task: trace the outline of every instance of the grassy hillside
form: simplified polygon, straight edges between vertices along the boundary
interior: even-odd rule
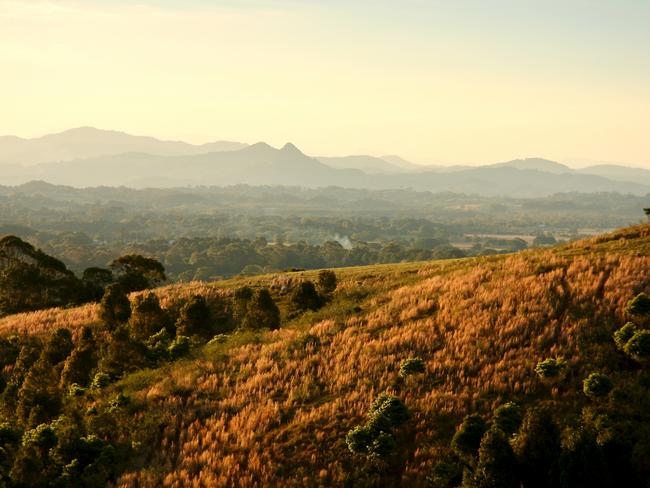
[[[186,358],[130,374],[80,401],[98,409],[120,392],[131,400],[112,420],[113,434],[132,443],[132,457],[117,483],[122,486],[322,486],[360,484],[369,463],[347,450],[345,433],[363,422],[369,406],[381,392],[388,391],[403,400],[412,415],[398,435],[398,448],[384,483],[426,487],[433,466],[443,453],[464,415],[477,412],[486,415],[503,401],[512,400],[526,406],[541,402],[567,414],[590,402],[581,392],[583,379],[593,371],[605,371],[619,391],[638,380],[640,368],[627,364],[611,340],[612,333],[627,321],[625,305],[636,294],[650,291],[650,224],[560,247],[493,257],[336,269],[339,285],[330,301],[317,312],[292,313],[287,292],[291,280],[315,278],[317,271],[241,278],[217,282],[170,286],[155,290],[164,308],[194,294],[205,296],[214,313],[221,313],[235,290],[242,285],[270,287],[283,316],[281,329],[267,332],[238,331],[195,347]],[[85,325],[99,325],[97,304],[66,310],[54,309],[0,319],[0,334],[46,334],[53,328],[64,326],[75,332]],[[567,364],[566,379],[553,385],[542,383],[534,371],[537,362],[548,357],[563,357]],[[401,361],[416,356],[425,360],[426,373],[402,379],[397,375]]]

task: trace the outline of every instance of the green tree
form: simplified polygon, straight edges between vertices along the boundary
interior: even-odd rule
[[[520,484],[517,474],[517,462],[514,453],[506,435],[499,429],[493,426],[486,432],[481,441],[478,453],[478,462],[475,470],[468,485],[474,488],[519,488]]]
[[[85,269],[82,275],[82,282],[84,286],[88,301],[100,301],[103,295],[105,288],[114,282],[114,277],[112,271],[108,269],[96,267],[92,267]]]
[[[523,418],[523,414],[520,406],[513,402],[508,402],[501,405],[494,410],[492,421],[493,425],[509,437],[516,432],[520,428]]]
[[[199,295],[194,295],[181,307],[178,319],[176,323],[177,334],[188,336],[195,335],[210,336],[213,331],[210,325],[210,310],[206,302],[205,298]]]
[[[632,357],[634,359],[640,362],[648,362],[650,359],[650,330],[637,330],[632,336],[625,345],[624,349],[625,353]]]
[[[87,326],[82,329],[78,342],[66,360],[62,370],[60,383],[63,385],[77,384],[83,387],[88,386],[92,370],[95,368],[97,362],[96,343],[91,329]]]
[[[337,278],[335,272],[331,270],[321,270],[318,275],[318,279],[317,281],[318,287],[321,292],[326,295],[330,294],[336,290],[337,286]]]
[[[391,426],[395,428],[400,426],[410,418],[410,412],[404,403],[398,398],[392,395],[386,393],[382,393],[372,402],[368,415],[371,417],[379,415],[383,415],[389,421]]]
[[[632,337],[638,329],[635,324],[631,322],[627,322],[624,326],[614,332],[613,337],[614,341],[616,345],[619,350],[624,351],[625,347],[627,343]]]
[[[319,309],[323,303],[322,297],[318,293],[314,285],[311,281],[303,281],[298,284],[294,290],[291,297],[291,301],[294,307],[298,310],[310,310],[314,311]]]
[[[558,428],[548,410],[544,408],[532,408],[527,411],[522,424],[514,441],[513,448],[519,464],[522,484],[524,488],[552,488],[558,486],[558,467],[560,447],[560,436]]]
[[[560,358],[548,358],[539,362],[534,370],[542,380],[546,382],[556,382],[561,380],[566,370],[566,363]]]
[[[61,407],[61,393],[58,387],[59,378],[52,366],[45,358],[44,353],[39,360],[31,367],[19,391],[16,412],[17,416],[23,424],[32,427],[41,423],[47,422],[58,414]]]
[[[421,358],[417,357],[413,357],[405,359],[401,364],[398,375],[403,378],[416,374],[420,374],[425,372],[425,363]]]
[[[458,427],[452,439],[451,445],[453,450],[460,456],[464,458],[474,459],[479,448],[481,440],[487,428],[485,421],[480,415],[474,414],[465,417],[463,421]]]
[[[49,364],[53,366],[56,365],[65,360],[73,349],[72,335],[69,329],[65,328],[58,329],[52,334],[47,342],[43,351],[44,360]]]
[[[170,327],[170,319],[167,313],[161,308],[158,297],[153,293],[149,293],[142,295],[136,297],[131,307],[131,315],[129,321],[129,326],[133,337],[137,340],[144,340],[164,328],[167,329]]]
[[[248,304],[246,316],[244,318],[242,325],[245,328],[256,330],[267,328],[273,330],[280,328],[280,312],[270,293],[265,287],[256,291]]]
[[[158,260],[134,254],[119,257],[112,262],[109,266],[115,275],[118,282],[126,292],[132,292],[157,287],[167,279],[164,267]]]
[[[626,308],[626,312],[631,315],[636,316],[650,316],[650,298],[644,293],[640,293],[629,301]]]
[[[583,390],[584,394],[593,399],[602,398],[609,394],[613,387],[612,382],[609,377],[604,374],[596,372],[592,372],[583,382]]]
[[[106,288],[100,304],[100,318],[111,330],[118,325],[127,321],[131,314],[131,307],[129,299],[123,288],[117,284],[112,284]]]

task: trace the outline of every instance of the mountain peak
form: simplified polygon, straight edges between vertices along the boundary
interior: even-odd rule
[[[291,154],[296,154],[303,155],[303,154],[295,145],[290,142],[288,142],[281,148],[281,152]]]

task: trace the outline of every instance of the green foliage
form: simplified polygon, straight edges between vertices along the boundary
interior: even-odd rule
[[[635,316],[641,316],[641,317],[650,315],[650,297],[644,293],[640,293],[629,301],[626,308],[626,312],[630,315]]]
[[[411,357],[402,361],[399,371],[399,376],[403,378],[416,374],[420,374],[425,372],[425,363],[421,358],[417,357]]]
[[[256,291],[253,296],[248,302],[247,311],[242,323],[243,328],[255,330],[266,328],[273,330],[280,328],[280,312],[270,293],[265,287]]]
[[[625,353],[639,362],[648,362],[650,359],[650,330],[637,330],[627,342],[624,347]]]
[[[451,447],[459,456],[471,459],[475,457],[479,448],[481,440],[487,428],[485,421],[480,415],[473,414],[465,417],[463,421],[457,429],[452,439]]]
[[[118,284],[112,284],[106,288],[100,303],[100,318],[109,328],[113,328],[122,323],[126,322],[129,318],[131,314],[131,305],[128,296],[122,287]]]
[[[190,348],[190,339],[186,336],[178,335],[171,343],[168,348],[168,352],[171,359],[176,359],[185,355],[189,352]]]
[[[115,275],[118,283],[126,292],[131,292],[138,291],[158,286],[167,279],[163,265],[154,258],[150,258],[135,254],[130,254],[115,259],[109,266]]]
[[[346,436],[345,439],[348,449],[355,454],[367,454],[370,446],[373,440],[374,436],[370,429],[367,425],[362,425],[354,428],[349,431]]]
[[[114,282],[114,278],[112,270],[93,266],[86,269],[83,272],[81,280],[85,289],[85,293],[87,300],[97,302],[95,301],[100,301],[103,295],[105,288]]]
[[[506,435],[499,429],[494,426],[486,432],[481,441],[478,453],[478,462],[476,468],[469,481],[463,485],[474,488],[519,488],[520,484],[517,474],[517,461],[511,446]]]
[[[534,370],[542,380],[549,382],[553,382],[561,380],[566,369],[566,365],[563,359],[559,358],[548,358],[539,362]]]
[[[631,322],[627,322],[624,326],[614,332],[613,337],[614,341],[616,345],[619,350],[624,351],[625,347],[627,343],[632,337],[637,330],[637,328],[635,324]]]
[[[95,374],[91,384],[91,388],[96,390],[101,389],[109,385],[111,380],[110,376],[105,373],[100,371]]]
[[[521,425],[523,418],[522,408],[514,402],[508,402],[501,405],[494,410],[492,420],[493,426],[502,431],[506,436],[510,436],[516,432]]]
[[[513,448],[519,464],[522,483],[525,488],[546,488],[550,486],[557,486],[558,480],[558,469],[560,446],[560,434],[549,410],[537,407],[528,410],[513,443]]]
[[[291,301],[294,307],[298,310],[310,310],[314,311],[319,309],[323,304],[323,299],[318,293],[312,281],[301,281],[295,288],[291,297]]]
[[[74,346],[72,340],[72,335],[69,329],[63,328],[56,330],[49,339],[46,344],[43,354],[43,359],[52,366],[56,365],[67,358]]]
[[[337,278],[335,272],[331,270],[321,270],[318,275],[317,284],[319,289],[323,294],[327,295],[333,293],[337,287]]]
[[[194,295],[181,307],[179,317],[176,323],[177,334],[189,336],[194,335],[199,335],[209,337],[213,331],[210,325],[210,311],[204,297],[198,295]]]
[[[158,297],[153,293],[146,293],[148,294],[136,297],[131,307],[132,311],[129,321],[131,336],[137,340],[145,340],[162,328],[167,328],[170,324],[170,319],[167,313],[161,308]]]
[[[80,338],[77,344],[65,361],[61,375],[61,384],[78,384],[82,386],[87,386],[89,382],[91,373],[95,367],[97,362],[96,345],[92,330],[88,327],[84,327],[81,332]]]
[[[386,393],[382,393],[372,402],[368,415],[371,417],[381,415],[387,418],[391,425],[391,426],[395,428],[400,426],[410,418],[410,412],[404,403],[398,398],[392,395]]]
[[[456,488],[461,484],[463,476],[463,472],[461,464],[454,460],[443,460],[437,462],[433,467],[429,476],[428,479],[432,488]]]
[[[613,388],[613,384],[609,377],[604,374],[596,372],[592,372],[583,382],[583,390],[584,394],[591,398],[602,398],[608,395]]]

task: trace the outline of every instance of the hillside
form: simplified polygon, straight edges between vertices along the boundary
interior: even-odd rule
[[[229,309],[234,291],[244,285],[270,288],[283,316],[280,330],[262,332],[244,331],[230,333],[195,348],[183,359],[131,373],[112,384],[76,400],[99,411],[120,393],[131,400],[111,410],[111,437],[116,444],[129,443],[133,451],[117,483],[122,486],[339,486],[349,482],[356,486],[378,485],[426,486],[435,462],[440,460],[457,426],[466,414],[480,413],[487,419],[492,408],[509,399],[525,407],[540,402],[552,407],[560,416],[590,404],[582,392],[582,380],[594,370],[608,373],[620,398],[637,387],[635,382],[648,377],[636,366],[627,363],[611,342],[612,333],[627,321],[626,303],[639,292],[650,292],[650,224],[555,248],[494,257],[336,269],[339,284],[330,301],[318,311],[292,312],[286,291],[298,279],[316,279],[317,271],[171,286],[154,290],[164,309],[196,293],[205,297],[215,315]],[[400,398],[412,413],[398,437],[397,453],[382,472],[346,448],[346,432],[363,422],[365,413],[378,394],[387,390]],[[0,333],[46,335],[59,326],[69,327],[77,339],[82,326],[100,327],[97,304],[66,310],[55,309],[1,318]],[[569,372],[563,381],[549,387],[534,374],[537,362],[548,357],[563,357]],[[423,358],[426,373],[399,381],[400,363],[410,357]]]

